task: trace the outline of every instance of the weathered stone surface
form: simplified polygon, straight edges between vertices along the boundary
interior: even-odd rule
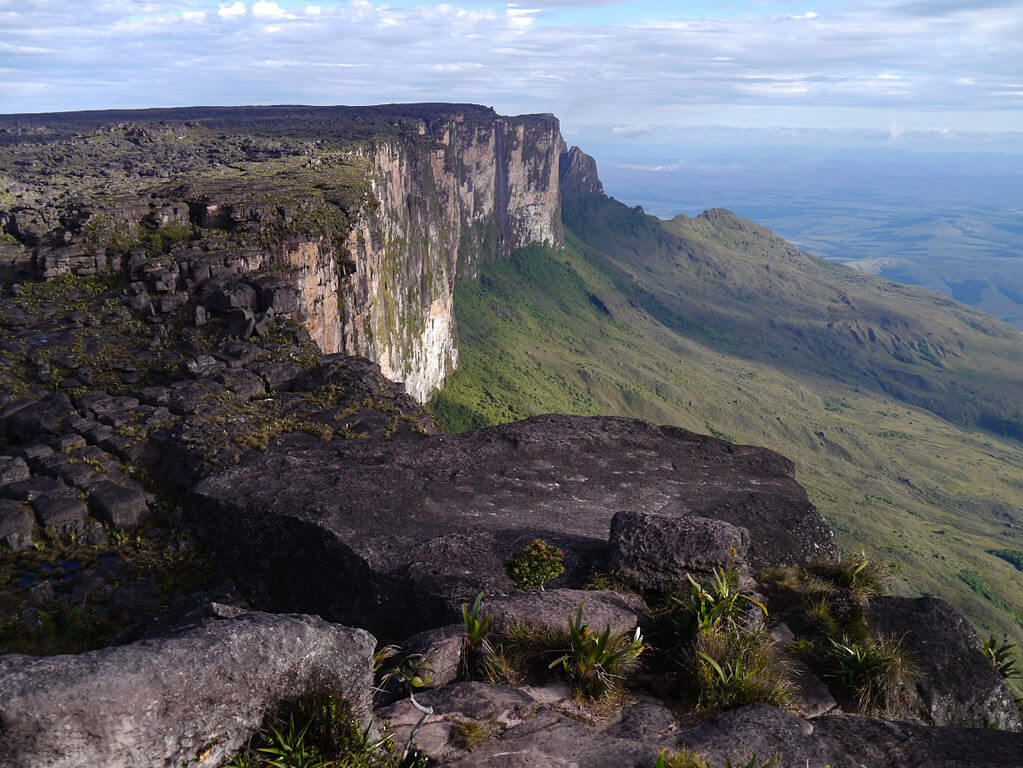
[[[678,731],[678,725],[670,710],[663,701],[650,697],[642,697],[625,707],[618,722],[604,731],[607,735],[619,738],[648,741],[657,743],[662,742]]]
[[[683,516],[635,510],[617,512],[611,522],[608,563],[611,570],[637,586],[653,589],[685,583],[686,574],[708,574],[735,561],[744,565],[750,542],[749,531],[726,521],[691,515]]]
[[[6,499],[0,499],[0,545],[16,550],[29,547],[32,543],[32,534],[35,522],[31,509],[26,505],[17,501]]]
[[[460,670],[462,651],[466,633],[464,624],[459,623],[424,631],[405,640],[401,645],[403,655],[407,657],[414,656],[430,666],[428,688],[436,688],[448,685],[456,681]]]
[[[580,607],[583,607],[583,621],[593,632],[602,632],[609,624],[615,633],[631,633],[642,620],[649,617],[649,610],[639,595],[618,593],[606,590],[589,590],[558,589],[529,593],[514,593],[510,595],[484,599],[482,610],[491,615],[493,631],[501,631],[516,625],[567,632],[569,628],[569,620],[575,618]]]
[[[32,503],[40,526],[46,531],[51,531],[59,535],[71,535],[83,532],[86,526],[88,510],[86,505],[80,498],[66,492],[48,495],[33,499]]]
[[[569,766],[592,768],[619,768],[637,766],[653,766],[661,746],[654,742],[617,738],[592,731],[577,721],[549,710],[542,710],[533,717],[509,729],[499,738],[490,741],[460,759],[449,764],[453,768],[481,768],[499,765],[503,768],[565,768]]]
[[[825,715],[810,722],[790,713],[764,705],[751,705],[719,714],[700,726],[683,732],[678,741],[704,754],[713,765],[723,764],[727,758],[742,766],[755,752],[761,764],[776,754],[781,757],[777,765],[798,768],[808,765],[836,768],[887,766],[902,768],[1018,768],[1023,750],[1023,736],[1015,733],[982,729],[922,726],[847,715]]]
[[[980,650],[980,641],[976,632],[963,616],[944,600],[929,598],[880,597],[870,601],[870,619],[879,630],[903,639],[904,648],[910,653],[920,673],[915,689],[919,700],[915,702],[926,721],[934,724],[983,728],[989,726],[1017,731],[1023,730],[1018,711],[1009,690],[997,671]]]
[[[419,749],[444,765],[466,753],[451,738],[452,725],[462,720],[470,719],[489,725],[496,733],[504,728],[521,723],[524,718],[532,716],[536,706],[529,696],[512,688],[475,682],[460,683],[436,690],[416,694],[416,699],[422,706],[432,709],[433,713],[426,718],[416,736],[416,743]],[[377,717],[389,726],[399,743],[404,743],[423,715],[407,698],[376,712]]]
[[[373,638],[367,632],[328,624],[315,617],[292,615],[275,616],[214,605],[210,614],[166,636],[73,656],[33,657],[14,655],[0,657],[0,764],[14,768],[136,768],[180,768],[208,750],[204,763],[217,766],[242,745],[260,723],[266,708],[280,699],[327,687],[341,691],[364,720],[369,715]]]
[[[30,475],[29,467],[21,457],[0,457],[0,487],[28,479]]]
[[[566,585],[579,586],[602,561],[612,516],[623,508],[717,517],[749,528],[756,564],[834,554],[833,534],[794,479],[792,462],[766,449],[736,446],[677,428],[655,426],[629,419],[546,416],[460,435],[398,437],[322,444],[286,455],[271,453],[199,483],[187,509],[195,529],[215,547],[258,603],[282,610],[301,610],[367,626],[393,639],[456,620],[460,605],[482,591],[491,596],[512,591],[502,563],[528,540],[539,536],[565,550]]]
[[[139,525],[149,512],[146,494],[136,486],[120,485],[108,480],[103,480],[90,488],[89,503],[95,516],[106,523],[119,528],[130,528]]]

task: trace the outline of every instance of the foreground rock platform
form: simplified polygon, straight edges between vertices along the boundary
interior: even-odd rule
[[[0,765],[16,768],[175,768],[196,763],[219,766],[240,748],[260,724],[267,709],[282,699],[322,689],[342,691],[354,714],[367,721],[370,713],[374,638],[364,630],[335,626],[310,616],[264,614],[213,604],[205,613],[166,636],[77,655],[38,657],[8,655],[0,657]]]
[[[837,555],[832,532],[795,480],[792,462],[767,449],[735,445],[673,427],[658,427],[632,419],[548,415],[458,435],[410,435],[323,444],[285,454],[272,452],[204,480],[194,488],[188,507],[191,524],[227,564],[255,604],[274,610],[296,610],[366,627],[387,637],[399,637],[456,620],[458,604],[482,591],[491,596],[512,591],[502,563],[531,539],[541,537],[565,550],[566,574],[550,586],[579,586],[595,570],[603,569],[610,524],[616,512],[629,509],[718,520],[749,530],[749,561],[757,566]]]

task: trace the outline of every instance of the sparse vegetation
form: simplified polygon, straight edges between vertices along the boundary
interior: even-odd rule
[[[907,658],[901,644],[901,640],[883,635],[878,635],[861,641],[828,639],[829,645],[823,653],[822,675],[836,683],[840,691],[845,695],[846,703],[862,714],[893,716],[903,708],[905,690],[917,675],[914,665]]]
[[[258,734],[228,763],[228,768],[400,768],[411,768],[424,762],[402,764],[391,738],[374,736],[373,728],[361,724],[344,701],[335,692],[323,691],[283,702],[267,716]]]
[[[493,723],[483,722],[470,718],[466,718],[458,721],[451,726],[451,738],[454,744],[463,750],[471,752],[486,742],[493,736],[495,728]]]
[[[764,629],[746,630],[733,626],[718,626],[702,630],[696,636],[690,663],[701,705],[712,710],[722,710],[755,703],[764,703],[783,708],[792,707],[794,700],[794,688],[787,665],[774,653]]]
[[[753,607],[767,616],[767,609],[762,603],[740,590],[738,576],[733,566],[726,568],[718,568],[710,580],[705,584],[696,581],[691,575],[687,574],[689,585],[688,599],[684,602],[674,597],[670,597],[679,607],[680,618],[673,618],[681,634],[691,636],[700,631],[716,628],[724,624],[733,625],[741,623],[744,610]]]
[[[567,652],[549,664],[549,668],[561,667],[571,679],[577,693],[584,697],[594,699],[602,697],[611,689],[629,672],[636,668],[640,656],[645,649],[641,632],[638,628],[631,637],[613,633],[610,625],[599,635],[594,635],[583,621],[583,609],[581,605],[577,614],[569,619],[569,644]]]
[[[541,539],[535,539],[522,550],[514,554],[505,564],[506,571],[516,588],[523,591],[542,590],[547,582],[561,575],[564,571],[562,550]]]
[[[683,747],[684,748],[662,750],[655,761],[654,768],[711,768],[710,763],[701,755],[696,751]]]

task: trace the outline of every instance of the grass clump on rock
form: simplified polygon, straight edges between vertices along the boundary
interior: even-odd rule
[[[523,591],[542,590],[546,583],[564,573],[563,558],[563,550],[541,539],[535,539],[522,550],[514,554],[505,564],[506,571],[516,588]]]
[[[761,627],[751,630],[730,625],[700,630],[695,638],[690,659],[692,674],[701,705],[712,710],[724,710],[755,703],[763,703],[782,708],[790,708],[794,705],[795,687],[791,680],[789,668],[772,648],[765,630]]]
[[[668,750],[669,749],[662,750],[655,761],[654,768],[711,768],[710,762],[698,752],[687,748],[684,747],[676,749]]]
[[[901,639],[875,632],[868,621],[866,609],[870,598],[885,594],[894,569],[891,564],[870,560],[862,552],[857,556],[836,562],[817,561],[804,566],[791,566],[766,570],[762,577],[786,603],[799,638],[788,648],[830,684],[835,694],[845,705],[862,714],[890,717],[899,714],[904,702],[906,689],[918,674],[916,667],[903,648]]]
[[[613,633],[610,625],[599,635],[592,634],[582,619],[583,610],[581,605],[577,616],[569,619],[569,647],[564,654],[550,663],[549,668],[561,667],[568,675],[577,694],[585,698],[599,699],[616,687],[619,680],[638,666],[640,656],[645,649],[641,632],[638,628],[632,636]]]
[[[454,723],[451,728],[451,738],[454,744],[467,752],[471,752],[489,740],[494,735],[494,728],[493,724],[469,718]]]
[[[829,639],[830,647],[823,652],[821,671],[824,677],[836,683],[851,705],[861,714],[874,713],[889,715],[897,713],[902,690],[917,674],[914,666],[907,658],[902,648],[901,640],[883,634],[858,641]]]
[[[267,716],[259,732],[228,764],[226,768],[398,768],[401,762],[391,740],[377,735],[370,726],[363,727],[340,696],[333,692],[322,691],[283,702]]]

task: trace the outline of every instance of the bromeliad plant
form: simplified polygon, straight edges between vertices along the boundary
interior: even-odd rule
[[[487,649],[487,640],[493,616],[482,614],[481,607],[483,595],[481,591],[476,598],[471,608],[464,602],[461,607],[463,620],[466,631],[466,641],[471,650],[481,652]]]
[[[618,634],[612,634],[610,623],[601,635],[593,635],[583,620],[583,608],[581,605],[575,618],[569,617],[569,646],[567,652],[547,665],[550,670],[560,665],[572,681],[577,693],[588,698],[600,698],[612,688],[620,678],[637,666],[639,657],[645,649],[641,632],[638,627],[631,638]]]
[[[1007,634],[1001,644],[993,634],[988,638],[983,647],[983,653],[994,665],[1003,679],[1008,680],[1023,680],[1023,675],[1017,665],[1016,658],[1018,651],[1016,645],[1009,640]]]
[[[683,601],[673,597],[672,601],[681,608],[682,618],[674,620],[679,633],[685,636],[690,636],[698,632],[715,628],[723,624],[738,624],[744,606],[753,605],[760,609],[767,617],[767,609],[761,602],[742,592],[738,585],[738,578],[733,568],[727,568],[718,568],[711,580],[706,584],[698,583],[691,575],[686,574],[690,585],[688,600]]]

